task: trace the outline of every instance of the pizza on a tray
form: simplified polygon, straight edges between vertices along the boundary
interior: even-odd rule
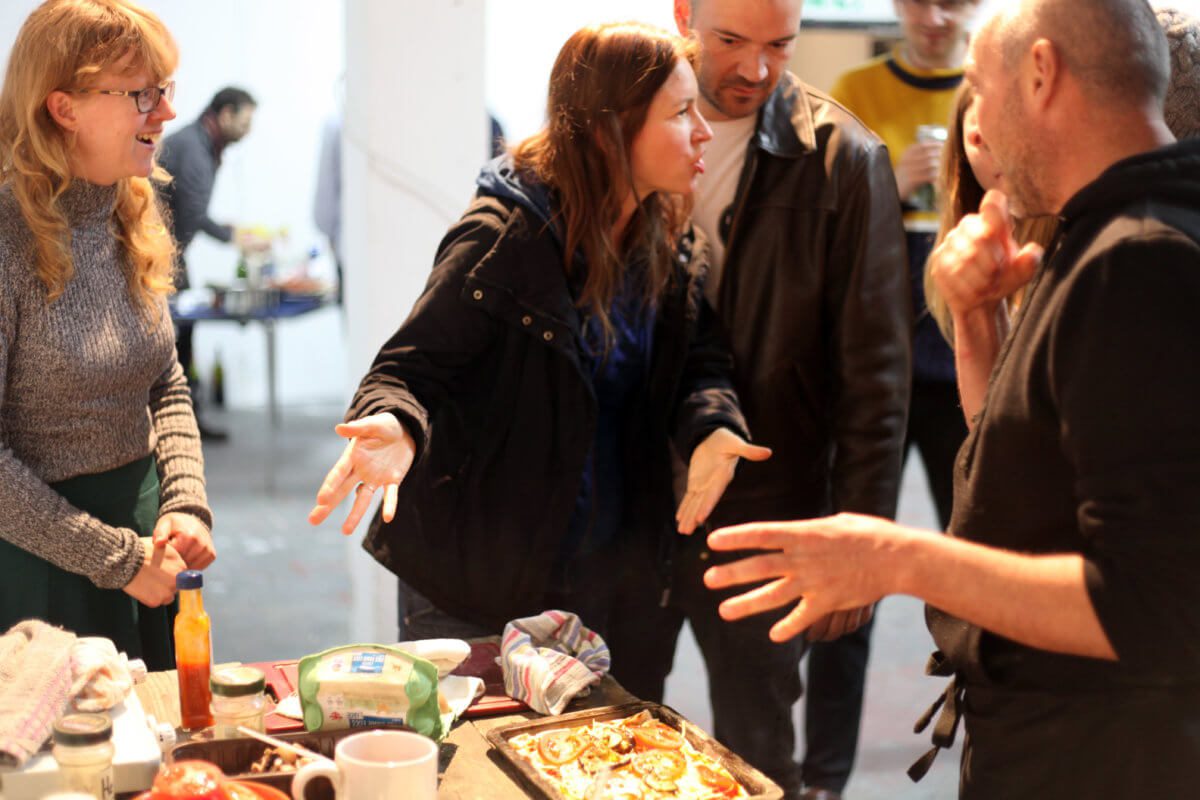
[[[576,727],[518,734],[509,739],[509,745],[566,800],[719,800],[750,797],[747,791],[719,761],[695,749],[678,730],[657,719],[646,710],[632,716],[617,720],[595,721]]]

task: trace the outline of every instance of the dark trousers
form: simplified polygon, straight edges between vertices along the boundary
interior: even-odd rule
[[[911,448],[915,446],[920,453],[937,513],[940,527],[944,530],[949,526],[953,496],[953,464],[968,432],[959,400],[957,385],[948,381],[925,381],[917,379],[913,381],[904,453],[906,463]]]
[[[177,357],[180,365],[186,375],[191,376],[192,363],[194,356],[193,342],[194,332],[194,322],[179,322],[176,326],[176,343]]]
[[[846,786],[856,758],[870,645],[870,636],[874,618],[870,622],[852,633],[830,642],[815,642],[811,644],[807,664],[808,691],[805,702],[805,753],[802,765],[802,776],[806,786],[818,787],[841,793]]]
[[[856,756],[872,625],[868,624],[855,632],[832,642],[812,643],[807,666],[808,690],[805,709],[806,750],[802,770],[805,784],[841,792],[848,781]],[[953,463],[967,433],[956,386],[950,382],[918,380],[913,382],[904,454],[906,459],[913,445],[920,451],[941,529],[949,525],[953,495]]]
[[[673,585],[664,608],[659,584],[648,571],[643,581],[628,586],[623,598],[628,610],[610,622],[610,642],[613,646],[613,676],[638,698],[662,702],[666,677],[671,671],[677,638],[685,618],[689,621],[706,665],[716,738],[783,787],[787,798],[797,797],[801,788],[800,770],[794,756],[796,745],[792,711],[803,690],[798,665],[806,647],[801,637],[782,644],[769,641],[768,629],[791,608],[734,622],[720,619],[717,609],[721,601],[745,589],[714,592],[703,585],[703,572],[715,563],[736,559],[736,555],[709,552],[702,532],[680,538],[673,569]],[[637,652],[636,658],[617,658],[618,652]]]

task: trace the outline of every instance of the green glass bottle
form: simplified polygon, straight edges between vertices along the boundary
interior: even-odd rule
[[[216,353],[212,370],[212,379],[211,383],[212,401],[215,408],[225,408],[225,400],[223,367],[219,349]]]

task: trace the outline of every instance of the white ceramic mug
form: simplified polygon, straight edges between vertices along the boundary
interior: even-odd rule
[[[292,785],[292,795],[295,800],[304,800],[305,785],[314,777],[326,777],[332,782],[337,800],[437,800],[438,746],[434,741],[413,731],[375,730],[347,736],[336,745],[334,762],[319,761],[305,765],[295,775]]]

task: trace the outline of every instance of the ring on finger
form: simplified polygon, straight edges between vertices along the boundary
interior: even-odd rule
[[[377,488],[375,485],[365,482],[361,482],[357,489],[364,490],[373,495]]]

